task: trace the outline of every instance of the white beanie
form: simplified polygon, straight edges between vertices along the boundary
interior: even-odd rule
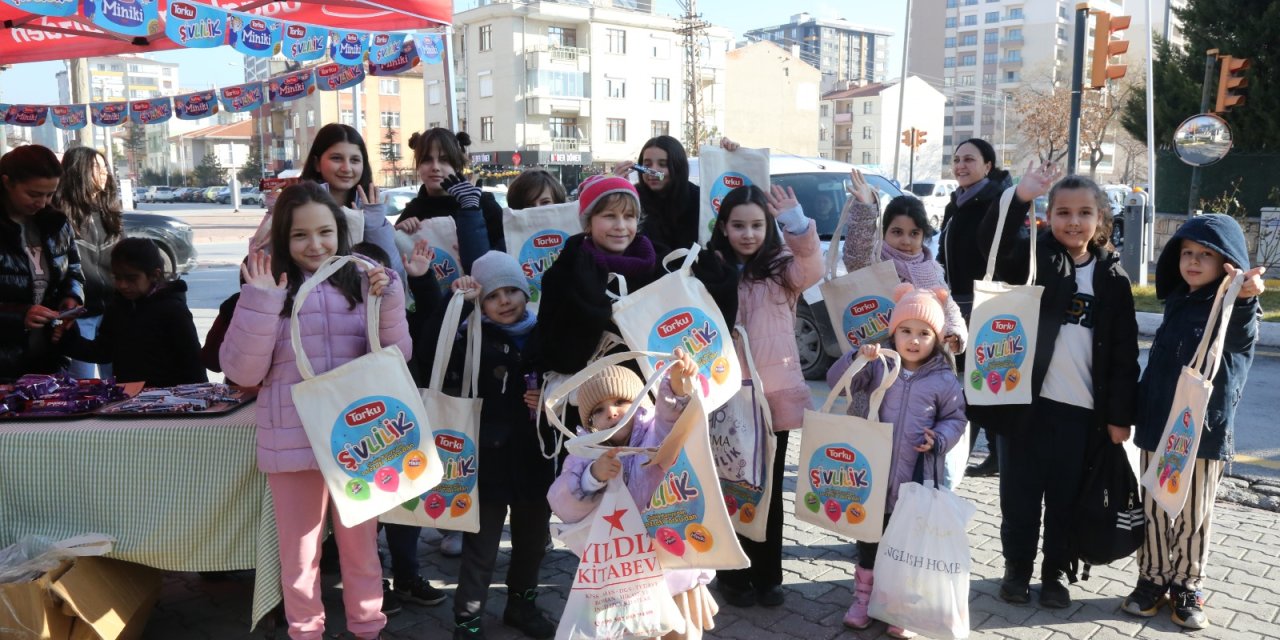
[[[475,260],[471,267],[471,275],[479,284],[481,288],[480,300],[482,300],[493,292],[505,287],[517,288],[525,294],[527,300],[530,296],[530,290],[528,282],[515,258],[503,252],[492,250]]]

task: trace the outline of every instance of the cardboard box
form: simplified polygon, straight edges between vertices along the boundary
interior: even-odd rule
[[[100,557],[82,557],[67,561],[32,582],[0,585],[0,638],[17,640],[133,640],[140,637],[160,591],[161,571],[144,566]]]

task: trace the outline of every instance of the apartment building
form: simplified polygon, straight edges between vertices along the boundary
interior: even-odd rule
[[[821,97],[820,108],[819,154],[823,157],[862,166],[887,176],[894,176],[895,149],[899,158],[898,178],[904,184],[908,183],[911,149],[901,144],[902,135],[898,125],[898,110],[903,83],[882,84],[877,83],[829,92]],[[940,178],[943,155],[947,153],[942,138],[946,98],[941,92],[919,77],[908,76],[905,86],[906,100],[903,110],[901,130],[913,128],[926,132],[926,142],[915,151],[914,179],[919,180]]]
[[[829,20],[814,17],[807,13],[800,13],[792,16],[788,23],[746,31],[747,40],[767,40],[787,47],[798,46],[800,58],[822,72],[822,89],[824,93],[853,83],[863,85],[885,81],[888,40],[893,32],[856,25],[844,19]]]
[[[729,51],[726,55],[725,101],[732,106],[725,115],[725,134],[742,145],[754,148],[770,148],[774,153],[814,157],[818,152],[818,140],[815,133],[818,129],[820,71],[802,60],[798,54],[798,47],[783,47],[771,41],[758,41]]]

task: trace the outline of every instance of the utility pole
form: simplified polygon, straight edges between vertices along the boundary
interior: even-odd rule
[[[86,71],[85,58],[72,58],[67,61],[68,71],[68,80],[72,104],[85,104],[89,102],[88,77]],[[91,133],[90,127],[86,126],[74,132],[74,138],[78,146],[92,146]]]
[[[912,6],[912,0],[908,0],[903,34],[903,49],[901,71],[900,76],[896,130],[902,130],[904,106],[907,99],[906,88]],[[898,179],[900,145],[894,145],[894,167],[893,180]]]
[[[1086,45],[1087,25],[1089,17],[1089,7],[1087,3],[1078,3],[1076,7],[1075,36],[1073,46],[1073,63],[1071,83],[1071,99],[1068,141],[1067,168],[1067,175],[1075,174],[1078,162],[1079,132],[1079,123],[1082,105],[1084,54]]]
[[[685,81],[685,144],[688,155],[697,157],[700,144],[705,134],[701,118],[701,89],[699,76],[700,62],[700,43],[708,23],[702,20],[696,9],[696,0],[679,0],[679,4],[686,11],[679,21],[681,26],[675,32],[681,35],[686,58]]]
[[[1211,109],[1214,91],[1216,85],[1215,78],[1219,49],[1211,49],[1206,52],[1205,63],[1205,70],[1202,87],[1202,97],[1199,113],[1206,113]],[[1199,166],[1193,166],[1190,180],[1187,213],[1189,218],[1196,210],[1199,203],[1199,193],[1201,182],[1201,171]]]

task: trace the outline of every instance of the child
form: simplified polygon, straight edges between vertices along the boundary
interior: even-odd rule
[[[893,424],[893,446],[885,511],[885,524],[894,508],[901,483],[934,479],[933,464],[922,465],[923,477],[915,477],[917,458],[926,453],[934,457],[943,456],[962,438],[966,424],[963,392],[950,361],[943,352],[943,333],[946,321],[943,309],[948,296],[945,289],[918,289],[909,284],[900,284],[895,291],[896,305],[890,317],[890,336],[901,363],[896,379],[886,391],[876,419]],[[858,562],[855,572],[855,597],[843,620],[845,625],[856,630],[870,627],[868,608],[874,584],[874,570],[878,543],[857,542]],[[870,392],[880,385],[886,372],[879,360],[881,348],[878,344],[867,344],[858,351],[845,354],[827,373],[828,385],[834,386],[858,355],[873,361],[851,379],[850,391]],[[911,638],[914,632],[892,625],[887,632],[894,638]]]
[[[1261,313],[1257,296],[1263,292],[1262,267],[1250,269],[1246,240],[1235,220],[1225,215],[1208,214],[1192,217],[1178,229],[1162,251],[1156,270],[1156,294],[1165,301],[1164,321],[1157,332],[1140,385],[1135,443],[1141,451],[1142,473],[1153,463],[1171,407],[1180,371],[1190,365],[1206,326],[1221,278],[1247,269],[1245,284],[1236,300],[1222,303],[1234,305],[1225,338],[1221,365],[1216,375],[1197,454],[1186,504],[1175,521],[1148,494],[1143,498],[1147,519],[1145,542],[1138,550],[1139,581],[1122,606],[1125,611],[1141,617],[1153,617],[1168,595],[1173,623],[1192,629],[1205,629],[1210,623],[1203,609],[1202,586],[1209,554],[1214,500],[1225,462],[1233,456],[1233,419],[1254,355]]]
[[[753,357],[766,394],[779,451],[786,452],[789,431],[801,427],[805,408],[811,408],[810,393],[801,370],[794,332],[797,300],[804,290],[817,283],[825,271],[815,223],[806,218],[793,192],[774,186],[770,195],[755,186],[743,186],[728,192],[721,205],[708,247],[740,270],[737,323],[745,326]],[[721,572],[716,585],[728,603],[742,608],[755,605],[776,606],[783,604],[782,577],[783,480],[786,455],[778,455],[774,459],[772,493],[764,543],[738,536],[740,544],[751,561],[750,568]]]
[[[411,135],[409,143],[414,153],[414,160],[422,185],[417,196],[406,205],[395,226],[399,230],[410,235],[418,231],[422,220],[451,215],[456,225],[459,242],[459,259],[463,271],[469,273],[472,262],[490,249],[505,251],[505,237],[502,225],[502,209],[492,194],[484,192],[477,186],[467,181],[463,175],[467,163],[466,148],[470,143],[470,137],[464,132],[455,133],[439,127]]]
[[[187,284],[181,279],[167,281],[160,250],[151,239],[144,238],[126,238],[119,241],[111,251],[111,269],[115,291],[94,339],[85,339],[74,329],[65,336],[63,342],[67,354],[80,361],[112,365],[115,378],[123,382],[145,382],[148,387],[167,387],[208,381],[207,375],[200,358],[200,345],[193,318],[186,301]]]
[[[593,461],[570,454],[547,495],[552,511],[566,523],[576,523],[589,516],[598,503],[607,482],[621,473],[623,482],[637,505],[646,505],[667,470],[656,465],[647,465],[644,456],[632,455],[619,458],[617,450],[611,450]],[[611,446],[656,447],[663,442],[687,406],[687,396],[692,391],[691,378],[697,368],[690,356],[677,348],[669,377],[661,383],[656,407],[649,407],[647,398],[629,423],[625,425],[606,443]],[[598,373],[576,390],[581,433],[610,429],[626,414],[643,389],[643,382],[632,370],[619,366],[610,366]],[[719,608],[705,587],[714,578],[715,572],[707,570],[674,570],[665,572],[666,583],[686,622],[686,633],[682,636],[673,632],[665,637],[698,640],[703,632],[714,628],[714,616]]]
[[[507,198],[509,208],[517,210],[567,202],[567,194],[565,188],[551,173],[544,169],[526,169],[508,187]]]
[[[305,181],[285,189],[275,204],[271,232],[271,255],[258,251],[240,269],[246,281],[220,351],[220,361],[229,378],[246,385],[262,384],[256,405],[259,468],[266,474],[272,492],[279,538],[284,606],[291,639],[314,640],[324,633],[324,607],[320,597],[319,555],[329,497],[322,475],[291,398],[291,387],[301,380],[289,334],[293,299],[303,281],[332,256],[350,254],[350,241],[339,205],[318,185]],[[413,351],[404,315],[404,293],[395,276],[382,267],[364,268],[348,265],[315,288],[298,314],[302,343],[317,375],[369,353],[365,304],[381,304],[378,340],[384,345],[394,345],[405,355]],[[333,529],[340,552],[347,629],[360,638],[378,638],[387,618],[381,611],[381,571],[376,542],[376,519],[348,528],[335,518]]]
[[[1013,283],[1025,283],[1030,266],[1028,242],[1017,237],[1032,200],[1048,191],[1049,230],[1038,237],[1034,284],[1042,286],[1034,362],[1022,364],[1024,381],[1029,367],[1032,401],[1029,405],[968,406],[969,419],[1000,431],[999,454],[1002,552],[1006,563],[999,596],[1009,603],[1028,603],[1043,499],[1044,523],[1041,606],[1064,609],[1072,603],[1066,580],[1074,581],[1068,538],[1090,442],[1106,438],[1118,444],[1128,438],[1134,417],[1139,366],[1136,317],[1130,282],[1109,242],[1111,215],[1107,196],[1091,179],[1070,175],[1048,189],[1059,173],[1051,162],[1029,171],[1018,184],[997,249],[996,280]],[[997,198],[979,229],[979,250],[989,251],[1001,213]]]
[[[914,196],[904,195],[893,198],[885,208],[881,230],[883,240],[880,259],[893,262],[900,282],[910,284],[921,289],[949,289],[945,281],[942,265],[934,259],[931,250],[923,243],[937,233],[929,223],[928,215],[922,202]],[[967,338],[967,327],[959,307],[948,294],[944,302],[945,321],[941,335],[943,344],[954,354],[964,353]]]
[[[526,376],[536,374],[522,353],[537,319],[527,308],[529,286],[514,257],[492,250],[473,263],[472,274],[452,282],[453,291],[466,291],[464,315],[478,299],[483,314],[481,324],[478,396],[483,399],[478,440],[480,467],[478,480],[480,517],[480,531],[463,535],[462,560],[454,604],[455,640],[483,637],[480,619],[484,610],[505,522],[510,511],[511,555],[506,574],[507,602],[502,620],[531,638],[552,638],[557,628],[535,605],[540,567],[545,551],[550,515],[546,494],[554,478],[554,461],[542,457],[532,412],[538,408],[539,391],[527,389]],[[442,327],[444,304],[419,341],[417,359],[423,363],[434,362],[435,337]],[[460,335],[455,343],[446,382],[461,383],[466,335]]]

